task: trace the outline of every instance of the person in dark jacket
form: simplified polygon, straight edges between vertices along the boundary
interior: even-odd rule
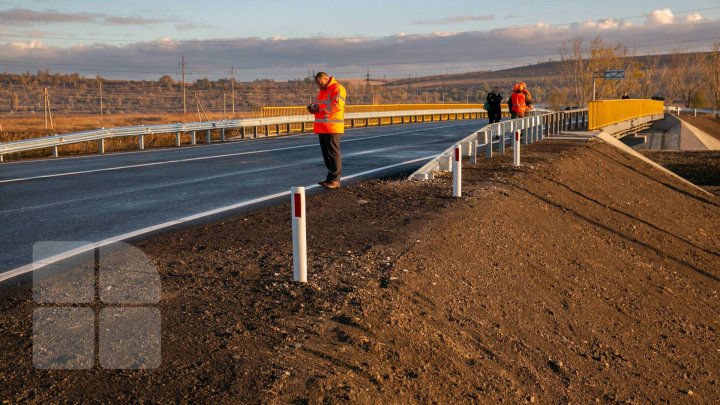
[[[489,121],[490,124],[500,122],[501,118],[501,108],[502,96],[499,91],[498,87],[494,87],[492,91],[487,94],[486,98],[486,102]]]

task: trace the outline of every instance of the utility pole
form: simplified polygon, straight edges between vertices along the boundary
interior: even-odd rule
[[[232,117],[236,116],[235,115],[235,95],[234,86],[235,82],[234,71],[234,66],[231,66],[231,91]]]
[[[184,57],[183,55],[181,61],[182,79],[181,83],[183,94],[183,111],[185,115],[187,113],[186,106],[186,101],[185,70],[186,64],[184,61]]]
[[[100,101],[100,114],[102,117],[103,113],[103,93],[102,82],[100,79],[99,83]]]
[[[366,97],[368,97],[368,104],[372,104],[372,98],[370,94],[370,74],[369,70],[367,70],[366,77],[366,85],[365,89]]]
[[[45,125],[45,129],[48,129],[48,118],[50,125],[50,129],[54,129],[52,118],[50,105],[49,92],[47,87],[45,87],[44,90],[44,97]]]

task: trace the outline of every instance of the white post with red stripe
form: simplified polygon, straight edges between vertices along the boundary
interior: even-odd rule
[[[307,282],[307,260],[306,237],[306,220],[305,197],[305,187],[291,187],[291,207],[292,223],[293,255],[294,281],[301,282]]]
[[[513,166],[520,166],[520,140],[522,131],[519,129],[515,131],[513,141]]]
[[[453,197],[461,197],[462,191],[461,183],[462,177],[462,153],[461,144],[457,143],[455,146],[453,152],[452,166],[453,176]]]

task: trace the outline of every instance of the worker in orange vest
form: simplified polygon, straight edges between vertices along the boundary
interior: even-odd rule
[[[340,183],[342,168],[342,156],[340,148],[340,138],[345,129],[344,114],[346,91],[333,77],[324,72],[318,72],[315,77],[315,81],[320,89],[315,103],[310,104],[307,108],[309,112],[315,114],[314,131],[318,136],[324,161],[328,172],[325,180],[318,183],[327,189],[336,189],[340,187]]]
[[[511,107],[515,117],[518,118],[522,118],[525,116],[525,112],[527,108],[526,101],[526,96],[524,92],[524,86],[521,84],[517,84],[514,88],[513,92],[511,96]]]
[[[527,108],[527,110],[532,110],[533,99],[525,82],[520,82],[519,84],[521,85],[523,89],[523,93],[525,94],[525,101]]]

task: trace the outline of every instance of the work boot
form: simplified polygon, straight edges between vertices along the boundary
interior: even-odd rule
[[[320,181],[322,182],[317,183],[327,189],[336,189],[340,188],[340,182],[338,181]]]

